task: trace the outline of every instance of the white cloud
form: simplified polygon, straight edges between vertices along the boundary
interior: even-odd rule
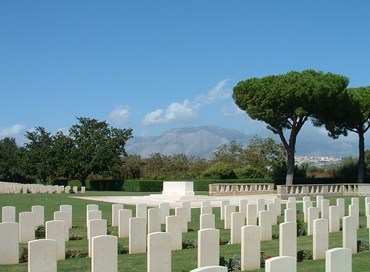
[[[161,124],[169,123],[177,121],[186,121],[195,119],[197,116],[196,110],[197,106],[189,100],[185,100],[183,103],[179,103],[175,102],[169,105],[165,110],[161,109],[156,110],[147,114],[144,118],[143,123],[144,125]]]
[[[198,109],[203,106],[209,104],[213,104],[220,100],[226,99],[230,97],[231,91],[227,88],[228,78],[217,83],[215,87],[206,94],[201,94],[195,97],[194,100],[190,100],[186,99],[183,103],[175,102],[171,103],[166,109],[158,109],[147,114],[144,118],[142,122],[145,125],[162,124],[181,121],[185,121],[194,120],[198,115]]]
[[[110,113],[109,117],[109,121],[113,124],[117,125],[121,125],[127,122],[129,118],[130,114],[130,110],[129,106],[125,105],[119,105]]]
[[[16,138],[23,135],[25,131],[25,126],[18,124],[16,124],[10,127],[6,128],[0,130],[0,138],[5,138],[7,137]]]

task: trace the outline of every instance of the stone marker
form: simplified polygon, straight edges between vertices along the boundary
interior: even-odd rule
[[[247,209],[248,201],[247,199],[240,199],[239,202],[239,212],[243,213],[245,218],[246,218]]]
[[[272,216],[271,218],[272,220],[272,225],[277,225],[277,218],[276,205],[273,203],[268,203],[267,206],[267,210],[271,212]]]
[[[365,198],[365,213],[366,217],[368,214],[369,216],[370,210],[369,206],[370,207],[368,204],[370,204],[370,197],[368,196],[366,197]]]
[[[161,221],[160,210],[157,208],[149,208],[148,211],[148,233],[161,232]]]
[[[22,243],[27,243],[35,239],[35,214],[32,212],[23,212],[19,213],[19,242]]]
[[[246,224],[249,225],[257,225],[257,208],[256,204],[248,204],[247,207],[247,211]]]
[[[201,203],[201,207],[207,207],[211,206],[211,201],[202,201]]]
[[[339,214],[339,218],[342,219],[345,215],[345,202],[343,198],[338,198],[336,201],[336,203],[338,208]]]
[[[201,214],[200,217],[200,229],[215,228],[215,215],[213,214]]]
[[[57,211],[55,212],[54,213],[54,220],[61,220],[65,222],[64,226],[65,228],[65,241],[69,241],[69,224],[68,226],[69,218],[69,213],[67,212],[61,211]]]
[[[296,218],[296,213],[297,213],[296,209],[288,208],[290,209],[285,209],[284,212],[284,222],[291,222],[296,223],[297,219]]]
[[[89,218],[88,213],[90,211],[95,211],[99,210],[99,206],[96,204],[90,204],[86,205],[86,226],[88,226],[88,222]],[[95,218],[93,219],[97,219],[99,218]],[[101,220],[101,217],[100,218]]]
[[[88,231],[87,235],[88,235],[89,255],[90,258],[92,255],[92,238],[97,236],[106,235],[107,235],[107,220],[103,219],[91,219],[93,220],[89,220]]]
[[[207,267],[202,267],[191,270],[190,272],[226,272],[228,271],[227,267],[223,266],[205,266]]]
[[[304,202],[311,201],[311,200],[310,196],[303,196],[302,201]]]
[[[147,219],[142,217],[138,217],[134,218],[130,218],[129,221],[129,254],[141,253],[145,253],[146,251],[146,235],[147,235],[146,231]]]
[[[88,222],[91,220],[98,219],[102,219],[102,211],[98,210],[91,210],[87,212],[87,225],[88,227]]]
[[[316,206],[319,210],[320,212],[321,210],[321,203],[324,198],[322,195],[318,195],[317,197],[316,195]]]
[[[65,222],[61,220],[55,220],[51,221],[47,221],[46,223],[45,234],[45,238],[55,240],[57,243],[57,260],[64,260],[65,258]]]
[[[314,220],[319,218],[319,209],[316,207],[311,207],[309,208],[308,209],[308,214],[307,221],[308,219],[307,226],[307,233],[308,235],[312,235],[313,233],[313,222]]]
[[[286,209],[292,209],[296,210],[296,202],[288,202],[290,201],[286,202]]]
[[[39,205],[35,205],[31,207],[32,212],[35,214],[35,229],[40,226],[44,226],[44,206]]]
[[[334,248],[326,251],[325,266],[325,272],[352,272],[352,252],[350,249],[344,248]]]
[[[286,223],[281,223],[279,226],[279,255],[282,256],[290,256],[296,258],[297,258],[297,224],[294,222],[284,222]]]
[[[73,210],[72,205],[64,204],[65,205],[60,205],[60,211],[67,212],[68,214],[68,226],[70,230],[73,226]]]
[[[118,254],[117,250],[118,244],[118,239],[116,236],[108,235],[103,235],[92,237],[92,245],[91,272],[114,272],[118,271]]]
[[[78,187],[77,186],[73,186],[72,189],[72,190],[76,195],[78,192]]]
[[[130,209],[121,209],[123,210],[119,210],[119,218],[118,233],[118,237],[123,238],[129,237],[129,221],[131,217],[132,219],[132,210]]]
[[[230,205],[230,201],[228,200],[223,200],[222,202],[221,200],[220,215],[220,219],[223,220],[225,219],[224,216],[225,209],[224,211],[225,206]]]
[[[265,199],[263,198],[258,198],[256,204],[257,202],[257,217],[259,216],[259,212],[265,210]]]
[[[145,219],[146,221],[147,219],[147,204],[143,203],[138,203],[140,204],[136,204],[136,217],[140,217]]]
[[[156,232],[148,234],[147,239],[148,250],[147,255],[147,272],[171,272],[171,236],[169,233],[161,232]]]
[[[352,197],[351,200],[351,204],[359,205],[359,198],[355,197]]]
[[[12,222],[5,222],[0,224],[0,265],[7,264],[15,264],[19,263],[19,227],[18,223]]]
[[[82,186],[81,189],[81,193],[83,193],[83,195],[86,191],[86,187]]]
[[[359,205],[357,204],[350,204],[349,207],[349,216],[352,216],[356,218],[356,225],[358,229],[359,227]]]
[[[329,200],[325,199],[323,199],[321,203],[321,218],[324,219],[329,219]]]
[[[305,223],[309,222],[308,221],[308,208],[313,207],[313,205],[312,201],[304,201],[303,204],[304,220]]]
[[[276,212],[277,216],[280,216],[282,212],[281,207],[281,199],[278,197],[274,197],[273,200],[273,202],[275,205]]]
[[[244,270],[260,269],[260,226],[249,225],[242,227],[241,251],[241,269]]]
[[[170,234],[171,236],[171,249],[174,250],[181,250],[182,248],[182,218],[178,216],[168,216],[166,219],[166,232]]]
[[[166,222],[166,217],[169,216],[169,209],[170,211],[169,203],[165,202],[161,202],[160,204],[159,202],[159,206],[161,217],[161,224],[165,224]]]
[[[313,260],[324,259],[325,257],[325,252],[328,250],[329,246],[328,222],[328,220],[326,219],[315,219],[313,222]]]
[[[263,210],[259,212],[259,224],[261,232],[261,241],[265,241],[272,240],[272,231],[271,216],[271,212],[266,210]]]
[[[279,257],[274,257],[266,260],[265,265],[265,272],[296,272],[296,258],[288,256],[283,256]]]
[[[346,216],[344,217],[343,218],[343,228],[342,232],[343,238],[342,237],[343,244],[343,248],[348,248],[352,250],[352,253],[357,253],[357,221],[355,217],[350,216]]]
[[[181,203],[181,207],[186,209],[187,211],[187,222],[191,222],[191,202],[187,201]]]
[[[340,230],[340,229],[339,210],[337,206],[330,206],[329,209],[329,232],[331,233],[335,232],[339,232]]]
[[[208,266],[217,266],[219,263],[219,247],[220,231],[217,229],[204,229],[198,231],[198,269],[199,267]]]
[[[123,204],[121,204],[115,203],[117,204],[112,204],[112,226],[118,226],[118,211],[124,208]]]
[[[13,206],[3,206],[2,209],[2,223],[7,223],[5,222],[14,223],[16,222],[16,208]]]
[[[236,209],[235,205],[227,205],[225,206],[224,223],[224,229],[230,229],[231,227],[231,215]]]
[[[57,243],[55,240],[47,239],[42,239],[38,240],[28,241],[28,272],[57,272]]]
[[[241,242],[241,229],[244,225],[245,227],[245,214],[241,212],[233,212],[231,215],[231,231],[230,233],[231,237],[230,242],[231,240],[231,244],[240,244]]]
[[[212,214],[213,212],[213,210],[212,206],[207,206],[199,208],[201,209],[201,214]]]
[[[185,233],[188,231],[187,216],[187,212],[186,208],[177,207],[176,209],[175,207],[175,215],[181,217],[182,219],[182,232]]]

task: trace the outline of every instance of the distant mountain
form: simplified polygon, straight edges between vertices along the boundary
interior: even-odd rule
[[[248,135],[236,130],[230,129],[226,129],[216,126],[201,126],[199,127],[189,127],[169,130],[158,136],[136,136],[129,140],[126,146],[126,151],[130,154],[138,154],[143,157],[147,157],[154,153],[160,153],[164,155],[183,154],[190,156],[194,156],[206,158],[222,144],[227,144],[231,141],[235,141],[244,145],[248,144],[253,135]]]
[[[138,154],[144,157],[148,157],[152,154],[159,153],[166,155],[181,154],[206,158],[222,144],[227,144],[231,141],[235,141],[244,145],[248,145],[254,134],[246,134],[234,129],[227,129],[217,126],[202,126],[198,127],[188,127],[168,130],[159,136],[135,136],[127,142],[126,151],[130,154]],[[306,131],[302,131],[299,136],[297,141],[296,152],[296,156],[312,156],[335,157],[340,157],[357,156],[357,143],[356,138],[341,137],[341,139],[333,140],[324,134],[320,134],[317,129],[306,129]],[[277,143],[281,143],[277,136],[271,135]],[[370,142],[366,144],[370,147]]]

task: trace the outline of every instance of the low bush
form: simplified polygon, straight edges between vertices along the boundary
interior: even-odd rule
[[[163,181],[159,180],[125,180],[124,185],[124,191],[131,192],[162,192],[163,190]]]

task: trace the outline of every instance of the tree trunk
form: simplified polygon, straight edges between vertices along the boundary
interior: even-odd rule
[[[365,166],[365,161],[364,150],[365,146],[364,141],[364,134],[362,131],[358,131],[359,139],[359,149],[358,168],[358,177],[357,181],[358,183],[362,183],[364,182]]]
[[[294,146],[289,146],[289,148],[287,150],[287,170],[286,181],[286,185],[293,185],[294,174],[295,158],[295,150]]]

